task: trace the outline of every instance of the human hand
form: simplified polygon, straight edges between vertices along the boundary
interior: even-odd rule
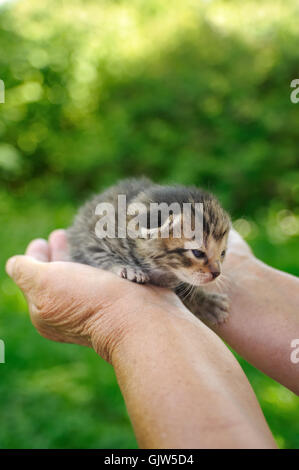
[[[65,232],[58,229],[51,234],[48,241],[41,239],[33,240],[29,245],[24,256],[15,256],[8,260],[6,267],[8,273],[24,293],[28,303],[31,319],[33,324],[43,337],[56,341],[73,343],[93,347],[97,353],[107,360],[111,362],[113,353],[126,336],[132,334],[136,325],[140,323],[146,323],[146,317],[153,314],[149,307],[154,306],[153,312],[162,311],[169,312],[172,308],[185,310],[177,297],[170,291],[152,286],[140,286],[122,279],[112,273],[78,263],[67,262],[67,244]]]
[[[231,230],[228,243],[227,255],[222,268],[222,276],[206,288],[215,292],[220,292],[228,295],[230,310],[228,321],[219,325],[213,326],[213,330],[242,357],[266,374],[286,386],[295,393],[299,395],[298,374],[294,364],[290,358],[292,351],[292,342],[299,332],[298,299],[299,285],[298,278],[269,266],[254,256],[247,244],[235,230]]]
[[[226,260],[225,258],[224,267],[227,269],[236,266],[241,262],[254,259],[254,256],[249,246],[246,242],[236,230],[232,228],[229,233],[227,251]]]
[[[28,302],[32,322],[42,336],[55,341],[68,342],[92,347],[108,361],[118,343],[139,324],[143,329],[149,307],[152,315],[157,306],[160,314],[166,315],[175,309],[188,316],[188,312],[174,293],[168,290],[149,285],[143,286],[128,282],[109,272],[81,264],[68,262],[67,244],[65,231],[57,230],[50,235],[49,241],[38,239],[31,242],[26,251],[26,255],[14,257],[7,262],[7,270],[9,274],[23,291]],[[238,233],[232,230],[229,238],[227,258],[224,264],[224,282],[206,287],[214,291],[219,285],[223,292],[227,292],[234,279],[239,279],[238,269],[244,264],[244,260],[253,258],[250,249]]]

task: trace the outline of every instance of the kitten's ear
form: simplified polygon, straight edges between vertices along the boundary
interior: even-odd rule
[[[181,225],[182,217],[181,213],[171,213],[160,227],[160,234],[161,238],[170,238],[181,237]]]
[[[146,211],[144,211],[140,220],[140,225],[141,236],[144,238],[161,238],[161,231],[163,227],[169,225],[168,217],[163,215],[160,211],[154,210],[147,205]]]
[[[138,226],[138,236],[145,238],[167,238],[172,236],[176,230],[180,230],[181,226],[181,213],[177,213],[172,211],[169,213],[167,206],[157,210],[157,206],[152,207],[149,203],[145,204],[138,201],[133,201],[128,207],[129,222],[128,227],[128,231],[133,229],[136,234],[136,226]]]
[[[144,236],[152,238],[168,238],[173,236],[178,231],[180,237],[181,221],[181,214],[170,214],[164,215],[160,212],[156,212],[147,211],[147,226],[142,229]]]

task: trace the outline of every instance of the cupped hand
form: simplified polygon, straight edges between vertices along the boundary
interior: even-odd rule
[[[148,310],[145,306],[155,306],[168,311],[174,307],[183,308],[175,294],[170,291],[152,286],[140,286],[123,279],[109,272],[85,265],[67,261],[67,244],[65,230],[56,230],[50,236],[48,241],[41,239],[33,240],[29,245],[24,256],[15,256],[9,259],[6,266],[7,272],[22,290],[28,302],[31,319],[33,324],[42,336],[55,341],[73,343],[93,347],[101,356],[110,361],[114,350],[118,345],[134,328],[134,324],[138,321],[142,321],[142,315],[146,315]]]
[[[54,341],[67,342],[93,347],[101,356],[110,362],[113,351],[134,328],[135,323],[146,322],[147,316],[153,312],[166,313],[180,312],[185,316],[192,317],[175,294],[169,290],[147,285],[137,285],[106,271],[85,265],[67,261],[68,256],[66,234],[64,230],[56,230],[50,236],[48,241],[41,239],[33,240],[29,245],[24,256],[14,256],[8,260],[6,267],[8,273],[24,293],[28,303],[32,322],[41,335]],[[219,288],[224,292],[228,292],[229,283],[237,281],[246,260],[254,258],[247,244],[236,231],[232,230],[229,237],[227,256],[223,266],[224,282]],[[214,282],[208,289],[215,290]]]
[[[232,228],[229,233],[227,251],[227,255],[225,260],[226,266],[234,266],[245,260],[255,258],[249,246],[246,242],[236,230]]]

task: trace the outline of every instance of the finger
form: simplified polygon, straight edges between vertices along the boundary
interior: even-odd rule
[[[44,262],[49,262],[50,260],[50,251],[49,246],[46,240],[42,239],[37,239],[32,241],[31,241],[26,250],[25,254],[34,258],[37,260]]]
[[[51,261],[67,261],[68,259],[68,250],[66,232],[65,230],[60,229],[52,232],[49,238],[50,251],[50,255]]]
[[[6,264],[6,270],[7,274],[11,277],[20,288],[26,291],[35,285],[36,281],[40,278],[41,269],[46,265],[43,263],[30,256],[22,255],[18,255],[9,259]]]

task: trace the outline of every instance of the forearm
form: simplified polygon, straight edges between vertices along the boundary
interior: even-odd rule
[[[36,240],[28,247],[27,256],[13,257],[7,264],[7,271],[24,292],[28,301],[32,321],[40,333],[49,339],[93,346],[101,356],[112,362],[130,414],[139,444],[144,447],[273,447],[274,442],[252,391],[241,369],[233,356],[218,337],[184,308],[174,293],[151,286],[138,286],[91,267],[74,263],[48,261],[59,260],[57,253],[60,243],[65,244],[65,235],[56,233],[52,249],[45,240]]]
[[[249,259],[239,266],[230,278],[235,280],[229,282],[229,293],[231,301],[231,314],[227,323],[216,328],[216,332],[235,350],[250,363],[295,392],[299,395],[299,364],[294,364],[290,358],[292,350],[291,345],[292,340],[299,337],[299,280],[295,277],[269,267],[251,256]]]
[[[276,447],[255,397],[239,365],[231,353],[214,333],[185,310],[179,309],[168,312],[151,309],[142,312],[142,322],[135,329],[134,333],[128,336],[113,353],[112,361],[140,447],[150,448],[243,448]]]

